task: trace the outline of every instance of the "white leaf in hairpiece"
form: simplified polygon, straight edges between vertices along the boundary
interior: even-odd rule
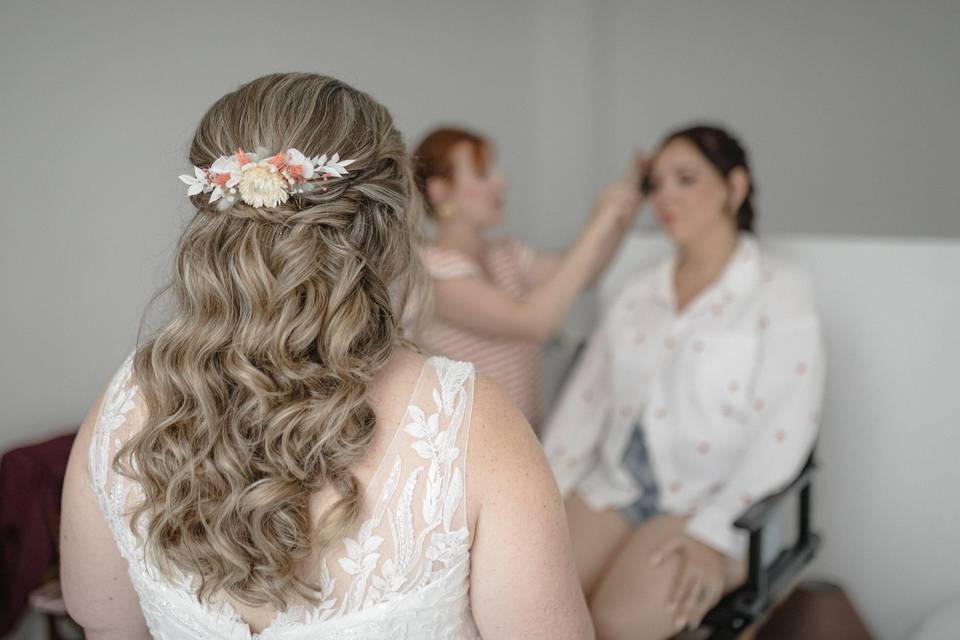
[[[188,196],[196,195],[204,191],[208,185],[206,174],[199,167],[194,167],[195,172],[195,176],[183,175],[178,176],[180,180],[189,187],[187,192]]]

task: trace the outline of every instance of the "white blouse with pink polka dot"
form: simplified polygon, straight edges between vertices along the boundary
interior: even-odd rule
[[[575,490],[593,509],[622,509],[638,499],[641,491],[622,462],[633,428],[641,423],[659,492],[659,507],[664,512],[689,515],[686,532],[733,557],[743,554],[746,540],[732,525],[746,506],[788,483],[801,469],[817,436],[825,370],[821,329],[809,280],[799,269],[764,255],[753,238],[744,235],[720,278],[677,315],[673,289],[674,258],[632,280],[608,310],[572,373],[544,432],[544,446],[563,494]]]

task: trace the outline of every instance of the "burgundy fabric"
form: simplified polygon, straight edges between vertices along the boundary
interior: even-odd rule
[[[61,494],[69,452],[76,435],[72,433],[37,444],[12,450],[0,457],[0,637],[12,631],[27,608],[29,593],[47,580],[58,563],[58,538]]]
[[[846,592],[839,586],[825,582],[808,581],[799,585],[783,603],[775,608],[769,620],[761,627],[756,636],[756,640],[805,640],[822,638],[832,640],[872,640],[873,637]]]

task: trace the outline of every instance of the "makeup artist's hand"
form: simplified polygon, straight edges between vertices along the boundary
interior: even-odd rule
[[[590,218],[592,223],[608,224],[612,226],[612,230],[620,232],[626,231],[634,222],[642,204],[643,196],[640,190],[641,182],[647,169],[648,161],[643,151],[636,151],[628,165],[622,178],[603,189],[596,197]]]
[[[606,231],[619,235],[629,229],[635,220],[641,204],[641,195],[635,185],[630,183],[625,180],[621,180],[606,187],[596,196],[590,216],[590,224],[599,226]]]

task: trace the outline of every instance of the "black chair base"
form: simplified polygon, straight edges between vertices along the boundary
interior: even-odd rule
[[[821,545],[821,537],[811,530],[810,516],[812,493],[811,482],[815,466],[812,454],[806,466],[795,481],[784,490],[763,500],[752,507],[737,520],[736,526],[750,534],[748,577],[746,583],[726,596],[705,617],[703,625],[711,630],[709,640],[734,640],[751,627],[763,621],[770,612],[772,606],[783,599],[796,582],[801,572],[815,557]],[[796,544],[780,553],[768,567],[763,564],[764,529],[775,512],[775,508],[794,493],[799,494],[799,530]]]

